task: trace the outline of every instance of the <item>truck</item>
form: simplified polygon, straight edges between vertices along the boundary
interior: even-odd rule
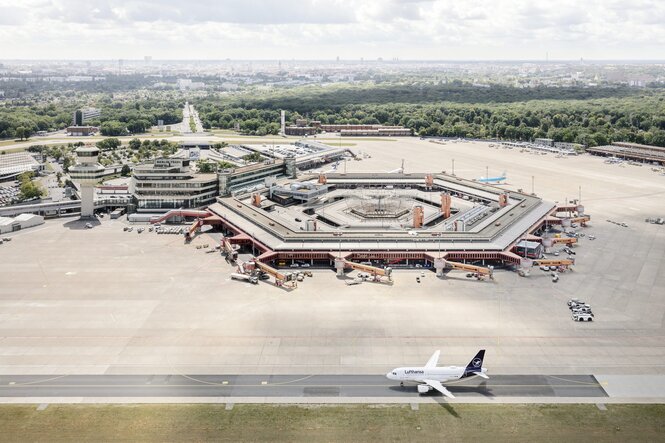
[[[252,276],[245,274],[235,273],[231,273],[231,278],[235,280],[239,280],[246,281],[253,284],[258,284],[258,278],[254,276]]]

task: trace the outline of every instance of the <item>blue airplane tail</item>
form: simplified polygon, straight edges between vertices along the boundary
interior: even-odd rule
[[[478,352],[474,358],[470,361],[466,367],[463,377],[467,377],[474,376],[476,372],[481,372],[485,353],[484,349]]]

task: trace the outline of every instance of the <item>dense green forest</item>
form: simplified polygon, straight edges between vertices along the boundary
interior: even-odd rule
[[[329,91],[325,88],[303,88],[255,98],[239,97],[223,101],[210,100],[197,105],[205,128],[232,128],[238,124],[242,133],[262,135],[278,133],[279,109],[287,109],[289,122],[303,117],[328,123],[403,125],[421,136],[431,136],[531,140],[538,137],[548,137],[558,141],[572,142],[592,146],[601,145],[614,141],[627,141],[665,146],[665,92],[661,89],[597,88],[543,88],[528,89],[503,87],[475,88],[465,86],[422,89],[432,92],[432,96],[422,95],[422,90],[416,87],[409,89],[397,86],[376,88],[339,88]]]
[[[104,96],[95,100],[93,104],[101,109],[101,118],[86,123],[100,127],[101,135],[114,136],[146,132],[152,125],[156,125],[159,120],[163,120],[166,125],[182,122],[182,107],[185,102],[173,99],[147,99],[115,100],[108,96]],[[38,131],[50,131],[64,128],[72,124],[72,114],[74,110],[84,105],[74,100],[67,104],[33,104],[0,106],[0,138],[26,138],[34,134]]]
[[[656,88],[598,87],[594,88],[517,88],[505,86],[479,87],[460,82],[446,83],[310,86],[272,91],[210,96],[195,102],[205,128],[233,129],[238,126],[241,133],[255,135],[277,134],[279,130],[279,110],[286,109],[289,122],[302,117],[329,123],[402,125],[422,136],[431,136],[530,140],[541,137],[593,146],[616,141],[627,141],[665,146],[665,90]],[[57,103],[31,102],[0,106],[0,138],[25,138],[41,130],[61,129],[71,124],[72,111],[83,106],[96,106],[102,109],[102,118],[89,124],[100,125],[102,135],[111,136],[143,133],[162,119],[167,126],[182,121],[183,96],[153,93],[149,94],[129,94],[123,97],[100,94],[61,100]]]

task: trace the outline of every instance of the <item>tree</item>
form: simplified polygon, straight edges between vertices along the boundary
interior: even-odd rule
[[[44,193],[43,189],[37,184],[32,181],[32,177],[35,175],[30,171],[23,173],[19,175],[18,179],[20,183],[20,200],[26,200],[41,197]]]
[[[261,154],[257,152],[255,152],[251,154],[248,154],[242,157],[243,159],[244,160],[248,162],[259,162],[262,158]]]
[[[197,162],[197,165],[200,173],[212,173],[216,172],[217,168],[217,164],[212,162],[209,162],[201,160],[202,161]]]
[[[29,135],[29,133],[28,129],[22,126],[18,126],[15,131],[16,137],[18,137],[21,139],[19,140],[27,139]]]
[[[69,167],[73,164],[73,162],[70,156],[66,155],[64,158],[62,167],[65,172],[68,172]]]
[[[127,132],[126,125],[118,121],[107,121],[101,125],[100,129],[100,133],[105,136],[117,136],[126,135]]]
[[[120,147],[121,143],[119,139],[115,138],[108,138],[100,141],[96,143],[96,145],[100,150],[105,151],[112,151]]]
[[[127,177],[125,176],[129,176],[131,173],[131,169],[129,165],[125,164],[124,164],[121,170],[121,175]]]
[[[128,144],[130,149],[134,150],[138,150],[141,146],[141,142],[138,138],[134,138],[130,140]]]

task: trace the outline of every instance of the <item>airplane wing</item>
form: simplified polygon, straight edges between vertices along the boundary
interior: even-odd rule
[[[433,388],[440,392],[445,396],[451,398],[455,398],[453,394],[448,390],[444,387],[442,385],[440,382],[433,380],[424,380],[424,382]]]
[[[427,368],[433,368],[437,366],[440,353],[440,350],[437,350],[430,358],[424,367]]]

